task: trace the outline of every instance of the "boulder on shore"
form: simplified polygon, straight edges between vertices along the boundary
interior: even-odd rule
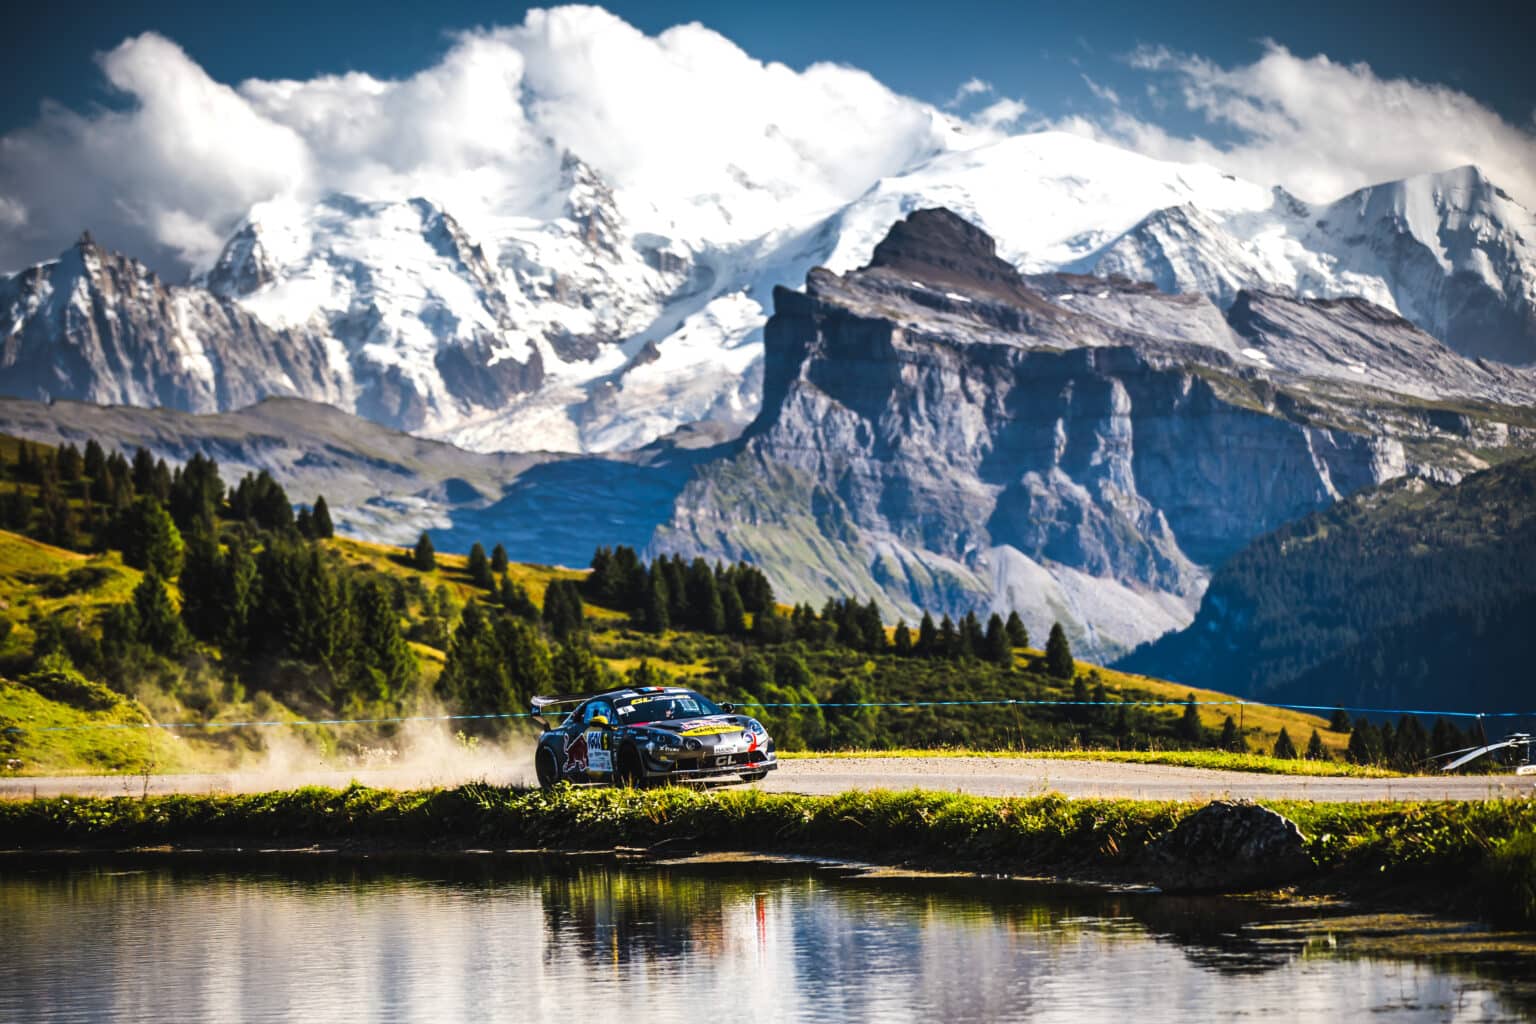
[[[1215,801],[1184,819],[1175,829],[1148,845],[1147,855],[1153,881],[1164,891],[1253,889],[1290,882],[1311,873],[1315,866],[1305,849],[1306,838],[1295,823],[1268,808],[1246,801]]]

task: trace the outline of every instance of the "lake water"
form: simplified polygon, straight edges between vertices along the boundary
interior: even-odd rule
[[[240,863],[158,859],[4,863],[0,871],[0,1022],[314,1021],[569,1022],[965,1021],[1428,1020],[1520,1020],[1536,1015],[1528,953],[1478,951],[1481,933],[1452,929],[1447,955],[1395,947],[1433,922],[1350,918],[1335,909],[1288,909],[1247,901],[1085,891],[998,880],[858,877],[799,864],[690,863],[664,866],[572,858],[518,860],[344,861],[307,857]]]

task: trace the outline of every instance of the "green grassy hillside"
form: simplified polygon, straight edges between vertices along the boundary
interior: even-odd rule
[[[531,694],[680,680],[751,709],[768,724],[783,750],[958,748],[989,750],[1272,750],[1282,729],[1302,751],[1315,734],[1322,756],[1338,758],[1349,738],[1319,717],[1264,707],[1184,707],[1180,701],[1229,701],[1225,695],[1072,661],[1066,650],[1043,650],[994,622],[925,623],[921,630],[881,622],[873,606],[831,600],[822,608],[780,606],[757,570],[663,560],[647,566],[625,549],[599,551],[594,572],[507,563],[491,537],[467,556],[397,548],[332,536],[321,497],[297,510],[270,478],[247,477],[231,486],[206,459],[175,467],[95,449],[47,449],[0,439],[0,547],[0,711],[11,772],[136,771],[230,766],[281,731],[316,746],[336,763],[394,741],[390,724],[297,730],[191,728],[174,733],[120,729],[51,730],[56,725],[114,725],[145,720],[202,726],[225,721],[394,717],[443,712],[510,717],[461,724],[468,734],[524,729]],[[945,701],[1038,702],[1026,704],[870,707]],[[111,695],[111,699],[61,700],[69,688]]]

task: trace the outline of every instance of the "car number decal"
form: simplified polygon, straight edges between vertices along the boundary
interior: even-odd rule
[[[586,732],[587,772],[612,772],[611,734],[606,729],[594,729]]]

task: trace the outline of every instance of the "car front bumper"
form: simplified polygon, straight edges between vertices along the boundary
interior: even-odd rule
[[[749,774],[773,770],[778,767],[776,753],[759,750],[729,755],[716,756],[706,750],[701,752],[680,751],[663,755],[646,751],[642,758],[647,778],[666,780],[690,780]]]

